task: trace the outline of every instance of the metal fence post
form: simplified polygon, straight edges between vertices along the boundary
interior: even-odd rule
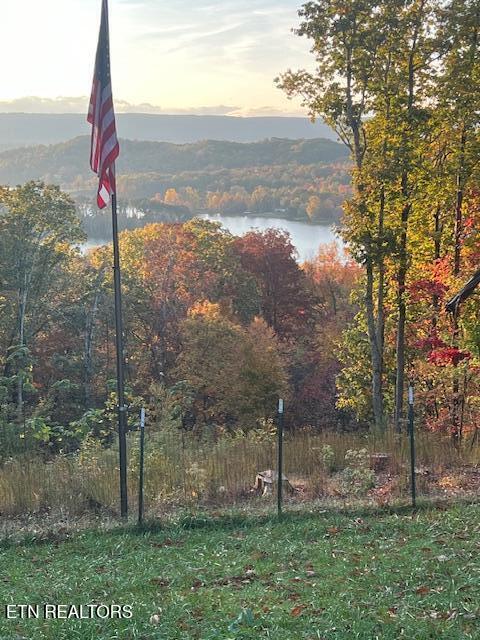
[[[414,394],[413,383],[410,382],[408,390],[408,395],[409,409],[408,413],[409,423],[410,449],[411,482],[411,491],[412,507],[416,509],[416,487],[415,464],[415,450],[414,427]]]
[[[283,427],[284,405],[283,399],[278,399],[278,415],[277,434],[278,438],[277,455],[277,514],[280,519],[282,515],[283,481]]]
[[[144,456],[145,434],[145,408],[142,407],[140,414],[140,450],[139,473],[139,485],[138,508],[138,525],[142,526],[143,522],[144,508]]]

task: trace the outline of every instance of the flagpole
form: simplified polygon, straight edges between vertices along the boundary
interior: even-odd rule
[[[115,309],[117,386],[120,489],[120,510],[122,518],[127,518],[128,514],[126,433],[127,429],[127,409],[125,404],[124,383],[124,357],[122,311],[120,262],[118,235],[117,209],[115,177],[115,161],[119,154],[119,146],[117,137],[111,85],[108,18],[108,0],[102,0],[102,10],[92,89],[88,111],[87,120],[92,126],[90,158],[90,166],[99,179],[97,195],[97,205],[102,210],[111,199],[112,215],[113,265]]]
[[[122,310],[121,281],[117,213],[116,192],[111,193],[112,215],[113,262],[114,282],[115,314],[116,340],[116,351],[118,415],[119,459],[120,483],[120,509],[122,518],[127,518],[128,514],[127,471],[126,445],[127,409],[125,404],[124,381],[124,356],[123,333]]]

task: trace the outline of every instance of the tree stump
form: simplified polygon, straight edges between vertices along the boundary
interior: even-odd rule
[[[263,496],[272,495],[276,486],[278,479],[278,473],[274,470],[269,469],[261,472],[258,472],[255,481],[254,490]],[[295,490],[284,473],[282,474],[283,489],[287,493],[293,494]]]
[[[370,455],[370,468],[377,473],[381,472],[386,470],[390,464],[391,457],[390,454],[382,453],[375,453]]]

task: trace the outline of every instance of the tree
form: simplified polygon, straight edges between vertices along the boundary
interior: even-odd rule
[[[131,345],[129,365],[143,381],[143,389],[149,381],[168,380],[180,349],[179,328],[191,308],[200,300],[208,300],[220,305],[224,313],[243,322],[249,322],[258,311],[258,296],[255,282],[252,276],[242,268],[239,258],[234,249],[234,238],[218,224],[204,220],[195,219],[183,224],[155,224],[121,235],[121,245],[123,265],[125,306],[127,317],[126,326],[131,328],[126,334]]]
[[[277,341],[273,333],[261,319],[254,320],[248,328],[244,328],[223,317],[218,305],[205,301],[192,308],[188,318],[182,323],[182,348],[175,372],[176,378],[183,381],[191,390],[193,397],[191,420],[197,429],[207,426],[222,426],[232,429],[240,427],[245,429],[254,428],[275,414],[276,399],[286,393],[286,377],[279,353]]]
[[[480,150],[478,136],[478,111],[480,107],[480,64],[479,47],[480,25],[480,4],[475,0],[460,2],[453,0],[445,11],[440,37],[447,45],[448,49],[444,60],[443,73],[440,79],[440,88],[438,102],[440,118],[437,129],[441,134],[446,135],[447,172],[450,178],[451,189],[454,193],[450,206],[453,210],[454,225],[453,238],[453,275],[459,281],[462,274],[462,249],[464,237],[464,207],[471,181],[474,176]],[[462,400],[460,392],[460,381],[458,375],[454,375],[452,389],[453,398],[451,415],[454,438],[458,439],[461,429],[460,425]],[[452,346],[458,349],[460,338],[460,329],[457,317],[454,313],[452,331]]]
[[[314,322],[308,334],[302,337],[295,352],[294,364],[291,368],[295,393],[293,399],[295,415],[298,423],[330,428],[339,425],[345,425],[347,418],[346,412],[337,410],[338,395],[337,378],[340,372],[339,350],[338,346],[347,327],[351,322],[358,307],[351,302],[352,291],[357,287],[361,274],[361,269],[353,260],[341,252],[335,243],[321,248],[314,259],[302,265],[315,299]]]
[[[164,200],[165,203],[174,205],[179,204],[183,204],[180,197],[175,188],[170,188],[165,191]]]
[[[352,225],[347,239],[352,243],[357,259],[366,266],[365,302],[372,368],[372,392],[375,423],[379,429],[384,427],[383,383],[383,281],[379,279],[376,317],[374,307],[374,278],[375,258],[382,275],[383,251],[374,252],[375,234],[378,233],[377,246],[382,247],[382,223],[376,228],[367,205],[363,173],[363,167],[367,146],[365,119],[372,105],[372,94],[379,84],[379,72],[382,68],[377,61],[377,55],[384,36],[385,23],[375,1],[363,0],[324,0],[305,3],[298,13],[303,20],[296,34],[310,38],[313,42],[312,51],[318,68],[314,74],[303,70],[296,72],[286,71],[276,83],[290,96],[300,96],[312,119],[319,116],[333,128],[352,154],[355,169],[353,173],[354,197],[347,215],[357,212],[359,223]]]
[[[365,268],[364,311],[370,349],[373,413],[377,429],[385,426],[385,363],[385,337],[386,305],[394,305],[396,318],[396,351],[395,422],[398,429],[403,418],[405,363],[406,288],[409,254],[408,240],[411,213],[417,193],[419,167],[424,160],[424,141],[428,132],[429,109],[426,104],[427,90],[434,79],[437,56],[435,18],[439,4],[434,0],[391,0],[379,3],[374,0],[326,1],[306,2],[300,11],[303,20],[297,33],[313,40],[312,50],[318,66],[315,73],[287,71],[277,83],[289,96],[300,95],[312,118],[320,116],[332,126],[351,152],[353,160],[353,196],[345,205],[343,236],[349,244],[353,255]],[[396,281],[396,295],[393,301],[388,275]]]
[[[234,246],[244,270],[255,278],[260,294],[260,314],[279,337],[283,338],[294,335],[298,331],[303,332],[308,325],[310,309],[310,303],[306,289],[306,283],[304,274],[299,267],[295,259],[295,249],[291,242],[289,235],[285,232],[274,229],[268,229],[262,232],[258,231],[252,231],[235,240]]]
[[[397,285],[397,315],[395,409],[394,423],[396,430],[400,432],[404,416],[405,370],[406,365],[405,348],[405,331],[407,314],[405,294],[409,258],[408,251],[408,238],[409,220],[412,212],[415,174],[415,166],[421,163],[418,152],[423,132],[426,113],[420,106],[425,97],[428,81],[433,74],[431,58],[433,52],[430,19],[432,15],[432,4],[427,0],[418,0],[405,7],[403,14],[403,34],[402,45],[396,58],[399,78],[397,95],[393,101],[396,127],[399,135],[399,143],[395,150],[401,168],[400,175],[400,190],[401,198],[397,247],[398,256],[396,273]]]
[[[3,322],[7,321],[11,328],[4,341],[2,357],[6,375],[17,374],[16,402],[18,419],[22,420],[24,400],[23,390],[25,357],[39,331],[51,322],[55,307],[54,294],[60,287],[64,267],[72,253],[72,245],[84,239],[73,201],[57,187],[39,182],[31,182],[13,189],[3,188],[0,192],[0,290],[8,303],[1,308]],[[14,353],[20,354],[15,363],[10,356]],[[17,371],[12,371],[12,363]]]
[[[315,220],[319,214],[321,210],[321,202],[319,197],[315,195],[309,197],[306,207],[306,212],[310,220]]]
[[[260,305],[258,288],[254,276],[242,267],[241,260],[236,250],[235,238],[217,222],[195,218],[184,224],[184,229],[193,234],[195,241],[193,246],[195,253],[202,265],[202,272],[216,275],[211,282],[211,287],[208,292],[204,292],[207,297],[227,308],[243,322],[250,322],[259,312]]]

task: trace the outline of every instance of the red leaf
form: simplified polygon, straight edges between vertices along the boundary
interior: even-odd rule
[[[462,351],[455,347],[446,347],[433,350],[428,357],[428,361],[438,366],[443,366],[452,365],[457,366],[462,360],[471,358],[471,354],[466,351]]]

